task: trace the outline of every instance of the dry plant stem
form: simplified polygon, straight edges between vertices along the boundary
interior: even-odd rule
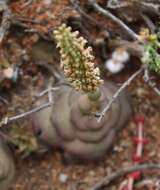
[[[99,27],[105,28],[104,27],[101,23],[98,22],[86,13],[81,9],[79,5],[79,1],[75,0],[70,0],[71,3],[78,12],[87,19],[93,24]]]
[[[98,122],[100,122],[104,116],[105,114],[110,108],[112,104],[117,98],[122,91],[128,86],[129,86],[132,81],[140,74],[143,72],[146,66],[144,65],[142,65],[142,67],[129,77],[123,84],[116,92],[110,100],[108,104],[106,106],[101,113],[96,115],[96,116],[100,117],[98,118]]]
[[[48,98],[49,102],[54,103],[53,92],[54,91],[50,90],[48,92]],[[52,86],[54,82],[53,78],[52,77],[49,81],[49,83],[48,87],[52,89]],[[58,87],[58,89],[59,89],[59,88]]]
[[[40,107],[35,108],[31,110],[20,114],[9,118],[7,117],[4,118],[0,123],[0,127],[1,127],[10,123],[17,120],[21,119],[30,115],[43,109],[49,107],[53,104],[52,102],[48,102],[44,104],[39,106]]]
[[[112,174],[103,178],[103,179],[91,188],[90,190],[99,190],[103,187],[109,185],[112,181],[121,176],[125,175],[125,174],[133,172],[138,170],[139,171],[150,169],[160,169],[160,164],[143,164],[141,165],[137,165],[132,167],[124,168],[123,168]]]
[[[7,100],[4,98],[0,96],[0,101],[7,105],[9,104],[8,100]]]
[[[160,96],[160,91],[156,86],[156,84],[152,82],[149,75],[149,71],[148,68],[146,68],[144,74],[144,76],[143,77],[145,82],[153,89],[156,94]]]
[[[32,4],[33,2],[33,0],[28,0],[25,4],[24,2],[24,7],[26,7]]]
[[[127,186],[128,182],[128,179],[124,180],[126,181],[122,181],[122,184],[121,182],[120,186],[118,190],[123,190],[123,188]]]
[[[0,45],[2,43],[3,39],[8,31],[8,30],[10,27],[11,23],[11,19],[12,15],[10,9],[8,8],[6,8],[3,13],[1,26],[0,27]]]
[[[106,17],[110,19],[122,28],[126,33],[126,34],[134,40],[140,40],[137,34],[132,30],[123,22],[118,18],[111,13],[107,10],[102,8],[102,7],[97,4],[95,0],[89,0],[90,4],[94,7],[96,11],[100,13]]]
[[[41,97],[50,92],[53,91],[59,90],[59,87],[52,87],[50,88],[49,88],[43,91],[38,94],[35,95],[35,97]]]
[[[145,179],[140,182],[136,184],[136,188],[141,189],[147,186],[151,185],[156,186],[160,184],[160,179],[157,178],[159,177],[155,178],[149,178]],[[159,185],[157,189],[154,190],[158,190],[159,187]]]
[[[4,118],[0,123],[0,127],[1,127],[10,123],[19,119],[21,119],[30,115],[43,109],[49,107],[54,104],[54,100],[53,97],[52,92],[56,90],[59,90],[59,87],[49,87],[49,88],[36,95],[35,97],[39,97],[37,98],[44,96],[47,92],[48,94],[48,99],[49,101],[47,103],[43,104],[38,107],[26,112],[20,114],[9,118],[7,117]]]
[[[151,3],[143,1],[142,2],[141,1],[137,0],[140,2],[141,2],[141,5],[142,6],[144,11],[153,13],[157,15],[159,15],[159,6],[160,8],[159,4],[159,1],[155,2],[151,2]],[[158,4],[156,4],[157,2]]]
[[[57,81],[57,82],[61,82],[64,81],[63,74],[62,76],[61,72],[56,66],[52,65],[52,66],[46,62],[42,61],[40,61],[36,62],[37,65],[43,67],[48,70],[51,74],[52,75],[54,76]]]
[[[142,13],[142,17],[149,29],[150,29],[151,33],[154,33],[156,29],[156,28],[153,22],[152,21],[147,15],[143,14]]]

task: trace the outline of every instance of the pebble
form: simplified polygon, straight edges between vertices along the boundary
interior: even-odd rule
[[[61,173],[59,177],[59,181],[62,183],[66,183],[68,178],[68,176],[66,174],[62,173]]]

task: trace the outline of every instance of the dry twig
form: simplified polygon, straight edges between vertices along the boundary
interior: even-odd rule
[[[7,105],[9,104],[8,100],[7,100],[1,96],[0,97],[0,101]]]
[[[33,2],[33,0],[28,0],[25,4],[24,2],[24,7],[30,6]]]
[[[37,97],[38,97],[38,98],[43,96],[48,93],[48,102],[43,104],[38,107],[35,108],[31,110],[20,114],[9,118],[10,117],[5,117],[0,123],[0,127],[1,127],[10,123],[19,119],[21,119],[30,115],[43,109],[49,107],[53,105],[54,103],[52,92],[56,90],[59,90],[59,87],[49,87],[49,88],[34,96]]]
[[[51,87],[35,95],[35,97],[41,97],[45,95],[45,94],[50,92],[53,91],[59,90],[59,87]]]
[[[89,0],[90,4],[94,7],[95,10],[106,17],[110,19],[123,29],[129,37],[130,37],[134,40],[138,40],[138,41],[140,40],[138,35],[132,30],[123,22],[118,18],[111,13],[107,10],[102,8],[102,7],[97,4],[95,0]]]
[[[128,80],[126,80],[123,84],[115,93],[106,106],[101,113],[98,113],[94,116],[98,117],[98,122],[100,122],[105,114],[110,108],[112,104],[117,98],[120,94],[126,87],[130,85],[130,84],[137,76],[143,72],[146,66],[144,65],[142,65],[142,67],[129,77]]]
[[[142,17],[149,29],[150,29],[151,33],[154,33],[156,29],[156,27],[152,21],[147,15],[143,14],[142,13]]]
[[[143,189],[141,188],[152,186],[154,188],[156,189],[154,190],[159,190],[160,184],[160,180],[157,176],[157,178],[149,178],[145,179],[138,183],[137,182],[136,188],[139,189]]]
[[[43,109],[49,107],[53,104],[52,102],[48,102],[44,104],[39,106],[40,107],[37,107],[31,110],[20,114],[12,117],[6,117],[3,119],[2,120],[0,123],[0,127],[1,127],[10,123],[19,119],[21,119],[30,115]]]
[[[103,178],[103,179],[91,188],[90,190],[98,190],[102,189],[102,187],[109,185],[112,181],[121,176],[125,175],[125,174],[133,172],[138,170],[139,171],[150,169],[160,169],[160,164],[143,164],[141,165],[137,165],[132,167],[124,168],[123,168],[112,174]]]
[[[71,3],[78,12],[87,19],[92,23],[90,24],[93,24],[99,27],[104,28],[103,24],[101,23],[100,23],[94,19],[80,8],[79,2],[76,0],[70,0]]]
[[[9,28],[10,28],[11,23],[11,19],[12,15],[11,10],[7,7],[4,11],[3,13],[2,20],[0,28],[0,45],[2,43],[3,39],[7,33]]]
[[[160,90],[157,88],[155,83],[151,81],[151,79],[149,75],[149,71],[148,68],[146,68],[144,74],[143,78],[146,83],[153,89],[156,94],[160,96]]]

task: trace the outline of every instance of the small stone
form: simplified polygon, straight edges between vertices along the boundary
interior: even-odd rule
[[[124,149],[120,146],[116,146],[112,149],[116,152],[122,152],[123,150]]]
[[[66,174],[62,173],[61,173],[59,177],[59,181],[63,183],[66,183],[68,178],[68,176]]]
[[[53,0],[45,0],[44,3],[44,4],[49,5],[51,5],[52,1]]]
[[[6,78],[11,79],[13,76],[13,72],[14,74],[13,68],[9,67],[9,68],[3,70],[3,73]]]
[[[89,172],[89,176],[95,177],[93,176],[95,176],[95,172],[92,170],[90,171]]]

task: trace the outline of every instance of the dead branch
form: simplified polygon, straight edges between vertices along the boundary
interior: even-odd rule
[[[146,14],[142,14],[142,17],[149,29],[150,29],[151,33],[154,33],[156,30],[156,28],[153,22],[152,21]]]
[[[28,0],[24,5],[24,7],[30,6],[33,2],[33,0]]]
[[[0,97],[0,101],[7,105],[9,104],[8,100],[7,100],[1,96]]]
[[[123,22],[118,18],[111,13],[107,10],[102,8],[102,7],[97,4],[95,0],[89,0],[89,2],[94,8],[97,12],[101,14],[110,19],[124,30],[128,36],[132,38],[134,40],[138,40],[138,41],[140,40],[137,34],[132,30]]]
[[[4,11],[2,17],[2,22],[0,28],[0,45],[2,43],[3,39],[6,35],[8,31],[8,30],[10,27],[11,23],[11,19],[12,15],[11,10],[7,7]]]
[[[43,109],[49,107],[53,104],[52,102],[48,102],[44,104],[39,106],[40,107],[37,107],[31,110],[20,114],[12,117],[6,117],[3,119],[2,120],[0,123],[0,127],[1,127],[10,123],[17,120],[21,119],[30,115]]]
[[[98,117],[98,122],[99,122],[101,121],[105,114],[110,108],[113,103],[124,89],[128,86],[129,86],[132,81],[140,74],[143,72],[146,66],[144,65],[142,65],[142,67],[129,77],[122,85],[115,93],[101,113],[96,114],[96,117]]]
[[[148,68],[146,68],[144,74],[143,78],[146,83],[153,89],[156,94],[160,96],[160,90],[157,88],[155,83],[151,81],[151,79],[149,75],[149,71]]]
[[[97,25],[96,26],[104,29],[104,27],[102,23],[100,23],[94,19],[89,15],[82,10],[79,5],[79,2],[76,0],[70,0],[70,2],[73,6],[75,9],[76,10],[83,16],[88,20],[92,23],[91,24]]]
[[[156,15],[159,15],[159,10],[160,6],[158,1],[154,2],[153,1],[151,2],[146,2],[142,1],[144,2],[138,1],[141,5],[142,11],[146,13],[152,13]]]
[[[37,98],[41,97],[48,93],[48,102],[43,104],[38,107],[35,108],[31,110],[20,114],[9,118],[10,117],[5,117],[0,123],[0,127],[1,127],[8,124],[12,122],[23,118],[28,116],[45,108],[52,106],[54,103],[53,95],[52,92],[56,90],[59,90],[59,87],[51,87],[53,81],[51,79],[50,83],[51,82],[49,85],[49,88],[43,91],[36,95],[34,96]]]
[[[35,95],[35,97],[41,97],[45,95],[45,94],[50,92],[53,91],[59,90],[59,87],[52,87],[50,88],[49,88]]]
[[[160,169],[160,164],[144,164],[142,165],[137,165],[132,167],[124,168],[121,169],[116,172],[114,172],[114,173],[110,175],[105,177],[92,187],[91,188],[90,190],[98,190],[105,186],[109,185],[109,184],[117,178],[121,176],[126,175],[128,173],[134,172],[135,171],[139,171],[151,169]]]
[[[35,63],[39,66],[43,67],[49,71],[51,73],[52,77],[53,75],[56,80],[56,82],[60,82],[64,81],[64,79],[63,75],[58,67],[57,67],[53,65],[52,66],[46,62],[42,61],[38,61]]]
[[[136,41],[137,42],[131,42],[126,40],[114,39],[109,39],[108,42],[109,46],[111,49],[120,48],[126,49],[129,54],[134,56],[140,58],[142,57],[144,52],[144,48],[140,43]]]
[[[156,189],[154,190],[158,190],[158,189],[160,186],[160,179],[157,178],[159,177],[155,178],[149,178],[145,179],[138,183],[137,183],[136,187],[139,189],[141,189],[147,186],[151,185],[155,187]]]

